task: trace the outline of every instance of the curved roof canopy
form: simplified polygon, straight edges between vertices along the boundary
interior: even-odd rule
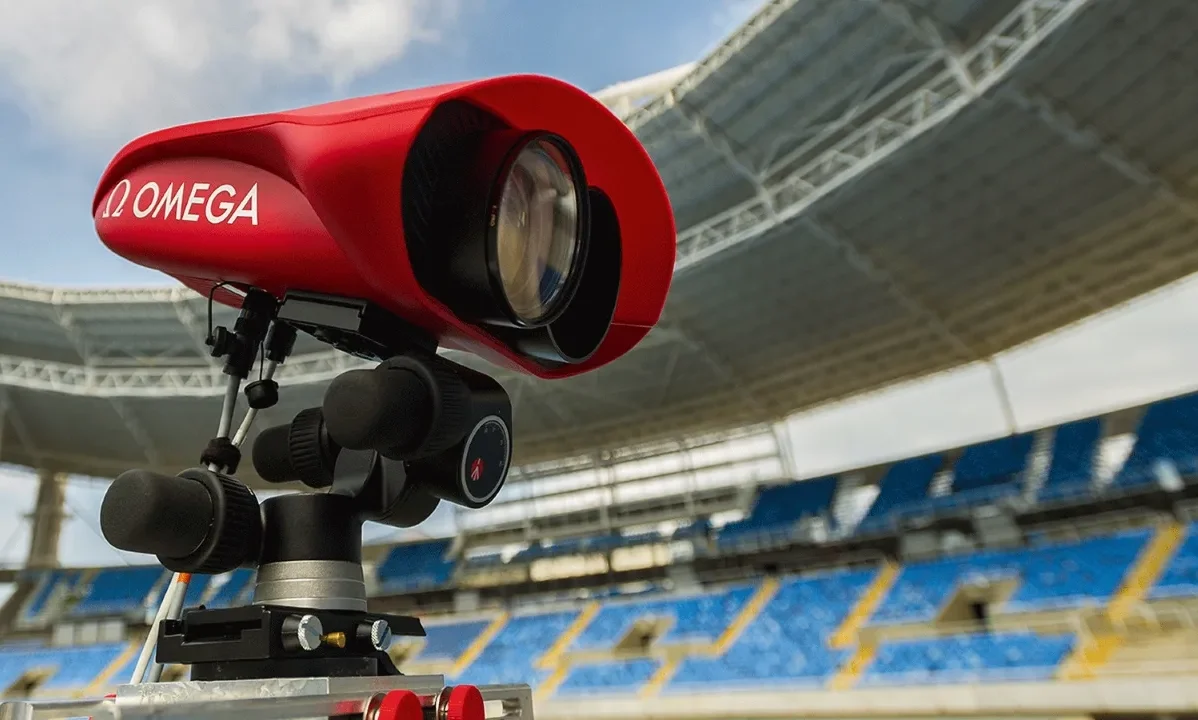
[[[496,372],[516,402],[517,463],[536,462],[659,438],[775,419],[814,405],[991,356],[1198,270],[1198,99],[1189,83],[1198,53],[1187,29],[1198,23],[1198,8],[1189,0],[1128,1],[1070,0],[872,0],[774,0],[704,61],[599,93],[636,131],[660,167],[679,219],[678,273],[662,324],[635,350],[617,363],[576,379],[546,382]],[[134,466],[174,470],[194,463],[215,426],[224,380],[204,349],[206,301],[182,289],[79,291],[2,284],[0,291],[0,461],[106,476]],[[280,372],[284,400],[258,426],[285,421],[301,408],[319,403],[325,382],[359,361],[327,351],[309,338]]]

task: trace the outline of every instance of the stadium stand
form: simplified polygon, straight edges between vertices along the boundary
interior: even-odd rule
[[[1179,597],[1198,597],[1198,523],[1190,523],[1186,529],[1185,539],[1171,561],[1166,567],[1162,576],[1153,588],[1149,596],[1155,599],[1161,599]]]
[[[423,543],[418,543],[396,546],[378,568],[378,578],[381,588],[386,592],[398,592],[418,590],[422,588],[437,587],[447,584],[452,576],[453,562],[446,557],[451,542],[441,540]]]
[[[1131,453],[1114,479],[1114,485],[1123,488],[1131,488],[1151,483],[1157,479],[1157,465],[1162,461],[1169,461],[1175,464],[1179,473],[1193,477],[1198,471],[1198,395],[1188,395],[1158,402],[1147,408],[1137,430],[1135,443]]]
[[[843,622],[873,577],[873,573],[853,572],[837,572],[832,574],[792,579],[784,582],[766,605],[722,656],[717,658],[692,657],[685,659],[669,686],[670,691],[692,690],[714,683],[737,686],[785,683],[789,686],[822,684],[834,675],[849,654],[847,650],[830,647],[829,638]]]
[[[905,685],[917,683],[950,683],[1005,680],[1046,680],[1053,677],[1057,668],[1073,647],[1074,639],[1068,636],[1045,636],[1023,633],[1003,634],[964,634],[946,638],[905,641],[884,645],[862,680],[863,685]]]
[[[930,621],[942,609],[952,593],[964,585],[990,583],[1010,578],[1019,580],[1018,591],[1004,604],[1007,611],[1028,611],[1063,607],[1102,604],[1109,600],[1121,581],[1125,570],[1141,549],[1149,536],[1147,530],[1077,542],[1009,551],[985,552],[909,565],[903,570],[890,594],[874,616],[873,624],[889,624]]]
[[[799,522],[808,517],[827,517],[830,513],[838,482],[837,477],[826,477],[767,488],[759,493],[752,511],[743,519],[724,526],[719,535],[720,546],[743,545],[747,543],[784,542],[790,539]]]
[[[84,580],[81,599],[70,609],[71,616],[92,616],[124,613],[146,607],[156,602],[157,598],[149,598],[156,589],[165,594],[165,571],[159,567],[132,567],[100,570],[89,581]]]
[[[1099,444],[1102,430],[1100,418],[1091,418],[1059,426],[1053,433],[1053,448],[1051,462],[1043,485],[1038,495],[1038,501],[1045,502],[1087,495],[1092,489]]]
[[[944,460],[941,455],[930,455],[900,461],[891,466],[879,483],[879,491],[873,503],[857,529],[862,532],[884,529],[892,523],[895,515],[899,514],[904,508],[921,507],[927,502],[930,488],[937,471],[942,467]]]
[[[716,682],[723,688],[865,687],[1022,681],[1091,676],[1107,666],[1169,646],[1171,655],[1198,663],[1198,649],[1163,634],[1167,621],[1132,632],[1130,621],[1179,604],[1187,614],[1198,612],[1198,523],[1173,520],[1185,503],[1119,520],[1124,525],[1078,525],[1107,497],[1119,498],[1119,512],[1141,506],[1125,502],[1129,492],[1158,492],[1161,462],[1171,463],[1186,482],[1198,476],[1195,400],[1192,396],[1154,404],[1133,422],[1138,432],[1132,451],[1107,488],[1096,481],[1105,420],[1091,419],[971,446],[957,453],[932,454],[895,462],[877,475],[878,493],[858,524],[831,525],[842,479],[834,476],[765,487],[751,501],[743,518],[721,525],[704,517],[681,518],[674,531],[613,532],[534,541],[516,553],[442,540],[396,545],[373,568],[382,598],[450,592],[471,568],[559,562],[572,556],[603,555],[669,540],[708,550],[688,557],[701,582],[686,589],[662,576],[645,576],[638,584],[616,587],[606,574],[546,605],[533,583],[498,605],[492,600],[470,618],[444,614],[427,619],[427,638],[396,653],[402,667],[435,669],[456,681],[482,684],[530,682],[543,697],[678,695],[700,691]],[[30,587],[14,616],[24,632],[119,617],[131,629],[123,639],[11,641],[0,647],[0,691],[57,696],[101,687],[129,675],[147,614],[159,599],[169,576],[159,566],[25,571],[20,579]],[[801,565],[770,566],[794,547],[827,546],[834,563],[845,563],[836,543],[869,543],[872,536],[902,537],[904,516],[961,510],[962,504],[937,506],[938,498],[953,497],[971,509],[1009,495],[1028,498],[1025,511],[1049,524],[1029,527],[1022,539],[991,547],[977,543],[938,547],[930,556],[873,558],[849,568],[804,571]],[[187,604],[217,606],[247,602],[254,574],[240,570],[218,578],[196,577]],[[1038,497],[1059,516],[1031,502],[1029,470],[1038,447],[1046,454]],[[836,531],[821,544],[795,532],[807,518],[823,518]],[[947,476],[948,492],[931,497],[934,483]],[[1169,496],[1183,501],[1196,482]],[[743,543],[764,553],[742,553]]]

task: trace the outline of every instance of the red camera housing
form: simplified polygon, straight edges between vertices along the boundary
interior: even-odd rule
[[[191,288],[226,304],[239,305],[241,297],[217,287],[258,288],[281,299],[291,290],[368,300],[428,333],[441,346],[470,352],[498,365],[547,378],[573,376],[609,363],[635,346],[659,320],[670,284],[675,260],[676,231],[667,193],[650,157],[634,134],[609,110],[582,90],[552,78],[521,75],[454,84],[336,102],[299,110],[204,122],[159,131],[133,141],[119,152],[102,175],[92,206],[98,235],[111,250],[134,263],[165,272]],[[595,352],[576,364],[545,364],[521,352],[484,325],[461,318],[417,279],[405,237],[403,193],[406,161],[416,139],[434,111],[450,102],[464,103],[495,117],[511,130],[550,132],[567,140],[578,156],[589,188],[598,190],[611,204],[619,242],[619,280],[610,323]]]

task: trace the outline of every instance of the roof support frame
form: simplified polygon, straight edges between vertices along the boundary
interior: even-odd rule
[[[674,86],[670,94],[675,99],[683,97],[718,70],[779,18],[802,0],[771,0],[703,60],[689,67],[688,71]],[[673,100],[663,95],[643,105],[625,118],[626,124],[634,131],[670,109]]]
[[[0,355],[0,385],[20,388],[91,397],[218,397],[224,394],[225,378],[218,367],[93,367]],[[370,367],[371,363],[335,350],[292,357],[280,368],[277,376],[282,384],[309,384],[329,381],[346,370]]]
[[[878,5],[883,13],[900,23],[913,36],[925,44],[941,57],[948,70],[956,75],[963,86],[971,92],[976,100],[979,96],[975,80],[959,50],[960,40],[921,9],[913,6],[903,0],[870,0]],[[1097,311],[1103,306],[1091,294],[1078,287],[1077,283],[1067,276],[1060,276],[1057,281],[1065,287],[1080,301]],[[996,380],[995,385],[1004,410],[1004,416],[1009,426],[1013,428],[1015,424],[1013,412],[1010,408],[1005,386],[1001,381]],[[987,70],[995,68],[995,53],[985,53],[982,58],[984,66]],[[1002,374],[992,357],[986,360],[990,365],[993,373]],[[1025,22],[1031,27],[1030,16],[1025,14]],[[1003,93],[1008,95],[1010,88],[1004,88]],[[1017,93],[1012,99],[1021,98]],[[1050,4],[1058,0],[1049,0]]]
[[[948,70],[955,75],[961,86],[974,98],[978,97],[977,85],[963,53],[959,49],[960,39],[952,37],[951,33],[942,27],[924,10],[912,6],[902,0],[872,0],[878,7],[882,14],[901,24],[909,33],[939,54]]]
[[[773,228],[796,217],[832,191],[847,184],[913,140],[948,121],[984,93],[998,84],[1033,50],[1073,18],[1094,0],[1025,0],[960,58],[974,78],[973,86],[963,86],[959,75],[948,68],[865,124],[852,131],[817,157],[769,186],[774,212],[754,197],[679,233],[676,272],[683,272],[714,255],[760,237]]]

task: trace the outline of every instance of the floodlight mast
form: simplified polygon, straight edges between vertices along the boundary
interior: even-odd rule
[[[363,717],[369,720],[485,720],[484,701],[502,701],[504,717],[532,718],[529,686],[447,686],[442,676],[402,676],[387,653],[395,637],[425,635],[418,618],[368,612],[361,559],[361,527],[368,520],[409,528],[428,518],[442,499],[473,508],[488,504],[503,484],[510,460],[511,403],[501,386],[491,378],[438,357],[419,334],[371,303],[311,294],[288,294],[280,304],[263,292],[249,290],[234,329],[215,328],[209,341],[214,356],[223,357],[230,384],[217,435],[201,453],[202,465],[172,477],[142,470],[129,470],[112,482],[101,510],[101,526],[108,541],[122,550],[155,554],[174,575],[132,679],[104,700],[45,705],[17,702],[0,705],[0,718],[188,716],[223,718]],[[322,407],[300,411],[291,423],[262,431],[254,445],[253,460],[257,472],[268,482],[298,481],[319,492],[293,493],[258,502],[251,490],[234,477],[252,414],[278,402],[278,386],[270,376],[293,349],[297,330],[307,332],[348,352],[383,362],[374,370],[347,372],[332,382]],[[241,566],[258,569],[252,604],[243,607],[181,609],[190,573],[226,573]],[[231,438],[236,399],[257,358],[262,358],[264,376],[245,387],[250,409],[240,430]],[[189,666],[192,678],[186,683],[158,683],[165,665]]]

